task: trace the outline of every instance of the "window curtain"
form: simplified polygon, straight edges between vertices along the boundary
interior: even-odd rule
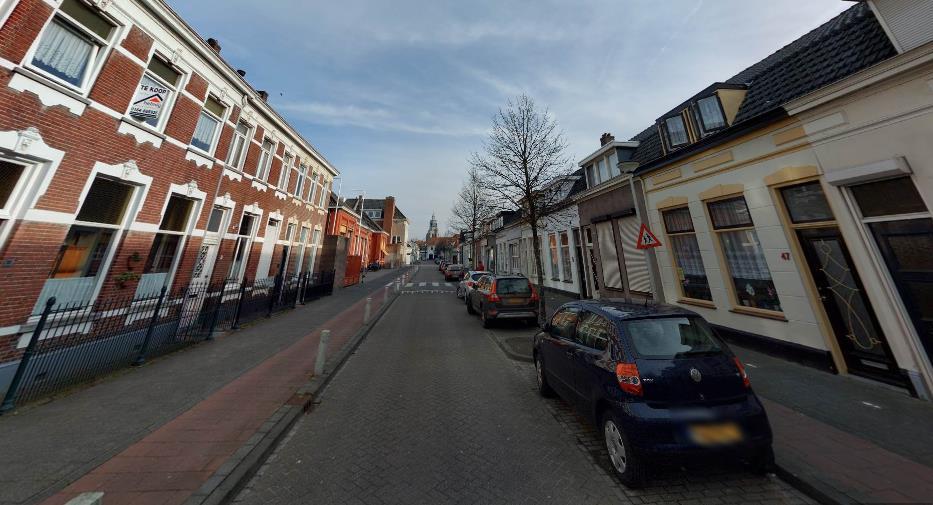
[[[705,129],[710,130],[717,129],[726,125],[723,117],[716,97],[710,97],[698,101],[698,105],[704,125]]]
[[[771,281],[771,275],[757,237],[757,233],[753,230],[741,230],[743,231],[724,232],[720,233],[722,246],[733,277],[743,279]]]
[[[685,276],[689,276],[706,277],[706,275],[697,241],[695,236],[691,234],[689,235],[676,235],[670,237],[671,244],[677,265],[682,271]]]
[[[94,46],[90,42],[62,24],[58,21],[53,21],[47,28],[45,33],[35,52],[33,64],[75,85],[80,85]]]
[[[210,149],[213,139],[214,132],[217,125],[217,121],[202,111],[194,134],[192,143],[197,147],[206,151]]]

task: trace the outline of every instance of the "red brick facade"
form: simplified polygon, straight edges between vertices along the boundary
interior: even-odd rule
[[[245,269],[239,277],[246,280],[278,274],[285,246],[286,224],[296,223],[295,242],[304,226],[310,243],[316,228],[323,237],[327,210],[276,188],[286,151],[294,164],[300,163],[332,180],[338,172],[315,154],[308,143],[282,121],[232,69],[217,58],[202,59],[200,50],[182,46],[182,40],[162,40],[162,46],[183,48],[175,63],[181,77],[160,131],[125,116],[156,45],[148,33],[157,33],[105,10],[119,24],[108,46],[100,49],[100,71],[91,73],[83,90],[37,72],[26,59],[55,10],[42,0],[19,0],[0,31],[0,56],[15,65],[13,69],[0,68],[0,158],[23,167],[22,182],[13,194],[10,215],[0,214],[0,363],[16,358],[22,351],[16,343],[59,259],[62,245],[96,176],[117,180],[135,188],[124,222],[114,229],[114,239],[100,254],[102,269],[93,277],[95,289],[88,302],[108,297],[133,297],[140,281],[130,274],[142,274],[171,193],[193,201],[179,252],[174,255],[168,281],[174,290],[191,282],[202,244],[207,244],[207,222],[214,206],[225,211],[226,226],[213,240],[218,241],[212,269],[201,276],[216,282],[230,276],[239,226],[245,211],[255,216]],[[203,104],[209,93],[226,107],[211,154],[190,147]],[[242,172],[224,165],[236,125],[242,115],[252,129]],[[254,180],[264,137],[276,142],[268,182]],[[307,271],[319,245],[307,244],[301,271]],[[299,245],[293,244],[286,275],[295,274]],[[265,237],[270,218],[279,222],[277,236]],[[288,191],[295,190],[295,176],[291,176]],[[277,242],[271,249],[262,245],[269,240]],[[185,25],[173,29],[190,30]]]

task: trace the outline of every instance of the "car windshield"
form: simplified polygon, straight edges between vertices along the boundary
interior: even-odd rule
[[[708,354],[715,354],[721,352],[721,347],[709,326],[703,319],[696,317],[665,317],[633,320],[624,323],[626,333],[630,336],[636,351],[641,358],[660,359],[669,359]]]
[[[500,295],[506,295],[521,294],[523,295],[531,293],[530,285],[527,279],[513,278],[508,278],[504,279],[498,279],[496,282],[496,293]]]
[[[488,275],[485,273],[475,273],[471,275],[471,279],[474,281],[478,281],[479,279],[485,275]]]

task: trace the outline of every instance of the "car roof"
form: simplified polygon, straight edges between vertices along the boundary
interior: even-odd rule
[[[577,306],[586,309],[614,320],[622,320],[639,319],[655,317],[662,317],[683,316],[688,317],[699,316],[695,312],[678,306],[648,302],[647,304],[619,299],[591,299],[569,302],[563,306]]]
[[[520,279],[527,280],[527,277],[526,277],[522,275],[492,275],[492,274],[489,276],[497,280],[502,279]]]

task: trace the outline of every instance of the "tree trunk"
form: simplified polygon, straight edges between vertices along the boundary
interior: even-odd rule
[[[530,223],[532,231],[533,249],[537,281],[539,289],[539,314],[538,318],[539,322],[547,319],[546,305],[544,289],[544,274],[541,256],[541,250],[538,229],[537,214],[533,206],[529,206],[530,208],[529,213]]]

